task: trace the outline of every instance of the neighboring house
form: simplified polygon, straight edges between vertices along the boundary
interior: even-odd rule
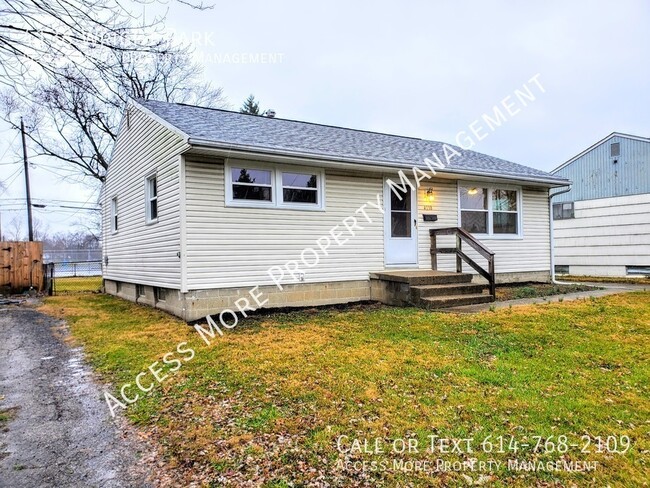
[[[555,169],[552,174],[572,180],[573,184],[571,191],[557,196],[553,200],[555,255],[555,271],[560,274],[616,277],[650,275],[650,138],[640,137],[614,132]]]
[[[548,281],[550,274],[550,228],[549,189],[569,184],[564,178],[489,156],[432,141],[155,101],[132,102],[125,112],[104,188],[104,275],[106,292],[162,308],[190,321],[234,306],[233,302],[249,295],[253,286],[268,299],[267,307],[307,306],[375,299],[391,303],[387,288],[378,288],[377,273],[393,270],[422,270],[406,279],[408,285],[442,283],[445,293],[470,293],[451,278],[443,283],[431,276],[432,263],[430,229],[463,227],[493,252],[498,281]],[[451,164],[416,187],[412,166],[430,174],[424,158],[443,157],[450,148],[461,153],[451,159]],[[454,255],[442,255],[438,270],[457,271]],[[439,236],[437,245],[456,243],[453,236]],[[464,252],[478,262],[483,258],[465,245]],[[409,179],[414,189],[399,179],[400,168]],[[401,277],[386,278],[399,290]],[[403,186],[392,192],[389,180]],[[438,293],[423,286],[417,293]],[[467,303],[459,298],[448,303]]]

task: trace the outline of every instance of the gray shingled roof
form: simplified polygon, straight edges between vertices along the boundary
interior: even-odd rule
[[[291,120],[248,115],[230,111],[149,100],[137,102],[190,137],[190,142],[197,139],[227,145],[252,147],[262,152],[266,150],[306,153],[314,156],[345,160],[346,158],[367,160],[369,164],[373,162],[410,166],[417,165],[422,166],[424,158],[436,153],[444,161],[443,143],[440,142]],[[539,170],[455,146],[449,145],[461,153],[461,157],[454,157],[447,169],[455,172],[478,175],[482,174],[563,183],[565,179]]]

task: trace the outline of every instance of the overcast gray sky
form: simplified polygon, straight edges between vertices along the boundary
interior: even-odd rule
[[[215,9],[199,12],[177,4],[169,5],[168,28],[181,39],[202,39],[195,43],[196,55],[205,59],[205,77],[222,87],[235,110],[251,92],[260,100],[262,108],[274,108],[280,117],[452,142],[457,134],[537,74],[546,92],[532,103],[475,146],[475,150],[548,171],[614,130],[650,137],[650,2],[641,0],[516,2],[512,1],[329,1],[325,2],[281,1],[240,1],[215,3]],[[53,174],[38,168],[33,171],[33,196],[84,201],[93,194],[88,188],[62,183]],[[60,230],[77,218],[64,214],[49,214],[51,230]],[[0,198],[23,197],[22,174]],[[275,56],[275,62],[237,63],[237,56],[253,57]],[[0,156],[15,134],[1,131]],[[0,180],[14,173],[14,165],[1,165]],[[147,6],[146,15],[151,18],[160,7]],[[11,150],[0,163],[10,160]]]

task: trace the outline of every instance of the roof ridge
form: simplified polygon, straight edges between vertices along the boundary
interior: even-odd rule
[[[288,155],[309,155],[344,162],[361,163],[374,161],[378,164],[400,164],[404,163],[420,165],[426,157],[436,154],[447,145],[461,153],[449,166],[448,171],[474,175],[488,174],[534,181],[542,178],[546,184],[549,180],[565,182],[564,178],[554,176],[543,170],[444,142],[377,132],[282,118],[270,118],[258,115],[244,114],[231,110],[179,103],[140,99],[135,102],[187,135],[188,141],[214,146],[225,145],[231,150],[236,147],[245,150],[262,152],[269,150]],[[278,120],[274,124],[265,120]],[[237,115],[254,117],[246,119]],[[445,150],[445,158],[450,158]]]
[[[636,136],[636,135],[613,131],[589,146],[548,172],[553,174],[568,166],[578,159],[613,137],[621,137],[636,140],[643,142],[650,142],[650,138],[643,136]]]
[[[416,137],[388,133],[340,126],[300,120],[277,117],[268,117],[263,115],[244,113],[232,110],[213,107],[207,107],[198,105],[176,102],[168,102],[159,100],[143,99],[136,99],[141,104],[149,102],[154,102],[172,105],[176,105],[208,110],[230,113],[238,115],[256,117],[271,120],[279,120],[296,123],[313,125],[323,127],[327,127],[349,131],[353,131],[374,134],[403,139],[407,139],[430,142],[443,143],[439,141],[424,139]]]

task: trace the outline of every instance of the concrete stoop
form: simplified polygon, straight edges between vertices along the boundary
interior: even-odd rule
[[[439,309],[464,305],[484,304],[495,300],[489,293],[488,284],[472,283],[472,274],[422,270],[407,270],[405,271],[390,271],[371,273],[371,298],[392,305],[402,306],[409,305],[416,306],[427,309]]]

